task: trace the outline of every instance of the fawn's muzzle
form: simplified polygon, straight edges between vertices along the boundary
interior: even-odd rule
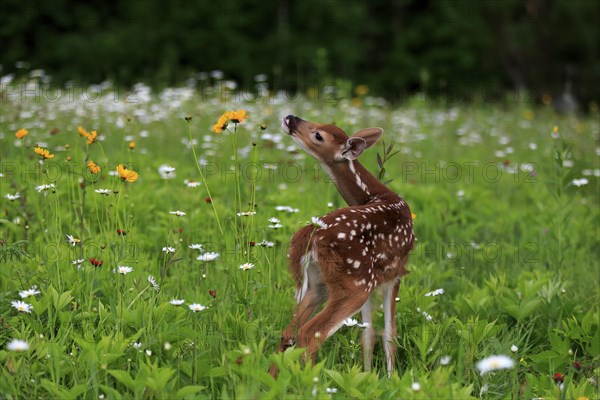
[[[282,125],[282,129],[288,134],[293,134],[298,122],[300,119],[297,117],[293,115],[287,115],[283,120]]]

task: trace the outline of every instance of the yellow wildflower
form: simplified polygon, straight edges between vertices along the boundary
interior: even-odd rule
[[[80,136],[88,138],[87,137],[90,135],[83,127],[79,126],[78,128],[78,132],[80,135]]]
[[[16,138],[21,139],[29,133],[27,129],[21,128],[15,134]]]
[[[246,111],[242,109],[241,109],[237,111],[230,111],[225,113],[224,115],[233,122],[237,124],[238,123],[242,123],[245,118],[249,118]]]
[[[83,127],[79,126],[78,128],[78,132],[80,136],[84,137],[87,139],[87,143],[88,145],[94,143],[97,137],[97,133],[94,129],[91,133],[86,131]]]
[[[87,166],[92,173],[95,174],[99,173],[101,170],[101,168],[96,164],[92,161],[89,161],[87,165]]]
[[[216,124],[212,127],[212,131],[215,133],[221,133],[227,126],[228,120],[227,116],[225,114],[221,115]]]
[[[138,179],[139,175],[138,173],[132,170],[127,169],[124,165],[120,164],[118,164],[117,169],[117,171],[120,177],[123,181],[126,181],[131,183],[136,181]]]
[[[50,159],[54,157],[54,155],[50,153],[47,149],[44,149],[39,147],[35,147],[33,151],[44,159]]]
[[[414,221],[417,217],[418,216],[414,213],[411,213],[411,217]]]
[[[355,94],[358,96],[365,96],[369,91],[369,89],[367,85],[361,84],[362,85],[358,85],[355,89]]]
[[[130,150],[134,150],[136,145],[136,142],[134,141],[130,141],[129,144],[129,148]]]
[[[94,143],[97,137],[97,132],[98,131],[94,130],[87,136],[87,143],[88,145]]]

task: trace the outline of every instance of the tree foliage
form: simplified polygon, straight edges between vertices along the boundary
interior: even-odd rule
[[[544,94],[559,97],[569,80],[576,96],[583,100],[598,99],[600,92],[600,23],[600,3],[587,0],[564,1],[560,0],[376,0],[367,2],[335,0],[257,0],[235,1],[92,0],[85,2],[50,0],[35,2],[5,0],[0,3],[0,28],[0,62],[3,66],[2,74],[13,72],[16,61],[26,61],[33,68],[44,68],[58,81],[98,82],[106,78],[126,85],[142,80],[157,84],[181,82],[195,72],[219,69],[228,77],[250,87],[255,74],[269,74],[271,88],[302,89],[327,83],[335,77],[369,86],[371,92],[396,99],[418,90],[448,95],[468,93],[468,88],[526,89],[539,98]]]

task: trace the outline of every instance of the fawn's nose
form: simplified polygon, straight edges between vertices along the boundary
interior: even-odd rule
[[[283,118],[282,128],[287,134],[292,134],[292,132],[295,128],[299,119],[299,118],[295,116],[290,114]]]

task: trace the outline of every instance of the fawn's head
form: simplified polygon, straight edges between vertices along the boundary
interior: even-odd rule
[[[361,130],[349,138],[342,129],[332,125],[313,123],[302,119],[293,115],[288,115],[283,119],[282,128],[297,144],[312,156],[322,163],[329,164],[349,160],[353,160],[359,157],[365,149],[375,144],[384,131],[380,128],[368,128]]]

